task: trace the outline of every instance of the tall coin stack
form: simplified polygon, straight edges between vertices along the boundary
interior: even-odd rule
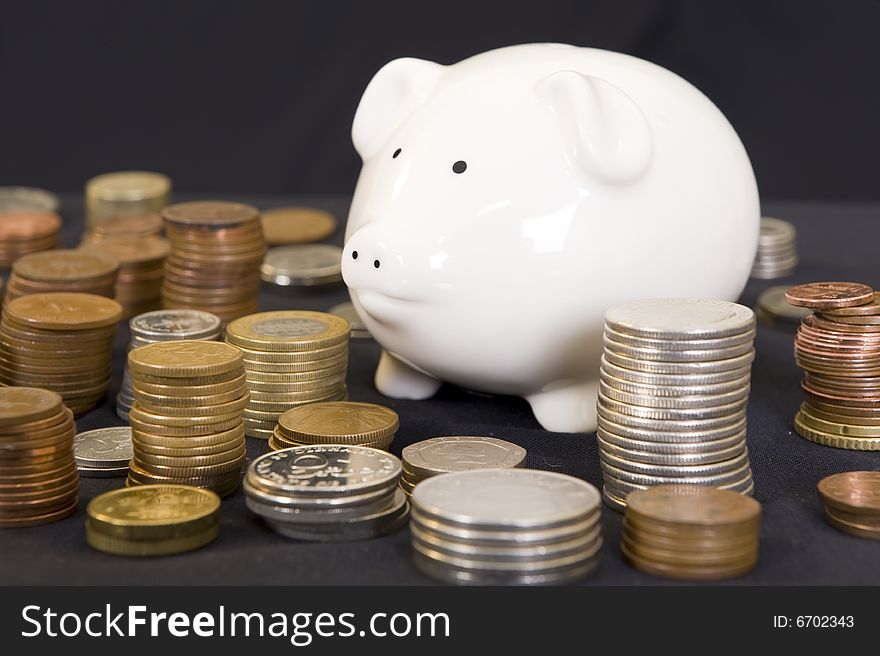
[[[260,282],[259,269],[266,249],[258,210],[251,206],[232,202],[207,201],[174,204],[163,211],[167,235],[171,244],[171,253],[166,261],[164,282],[162,290],[163,303],[166,308],[193,308],[213,312],[225,322],[257,311]]]
[[[621,549],[627,562],[637,569],[657,576],[690,580],[721,580],[740,576],[752,570],[757,565],[761,514],[761,505],[754,499],[729,491],[698,486],[678,485],[664,485],[634,492],[627,498]]]
[[[288,410],[281,415],[269,443],[270,449],[275,450],[317,444],[339,444],[364,446],[387,451],[400,425],[397,413],[386,407],[370,403],[340,401],[313,403]]]
[[[90,227],[82,236],[82,243],[94,243],[107,240],[120,239],[124,240],[142,238],[153,236],[161,236],[163,229],[163,221],[161,215],[155,212],[139,215],[127,215],[111,217]]]
[[[492,469],[465,471],[435,476],[419,484],[413,493],[410,523],[411,541],[416,566],[428,576],[449,583],[486,585],[537,584],[562,584],[585,577],[598,566],[602,546],[600,496],[595,487],[579,479],[558,473],[524,469]]]
[[[129,325],[131,338],[129,350],[142,346],[165,341],[184,340],[215,341],[219,339],[221,331],[221,322],[215,315],[197,310],[180,309],[176,310],[158,310],[141,314],[131,319]],[[128,415],[134,399],[130,374],[126,362],[121,389],[117,397],[116,413],[123,421],[128,421]]]
[[[794,306],[811,308],[815,313],[802,319],[795,337],[795,361],[805,374],[801,385],[806,398],[795,418],[795,430],[803,438],[827,446],[856,450],[880,450],[880,296],[868,285],[846,282],[819,282],[791,287],[785,297]]]
[[[166,206],[170,200],[171,180],[163,174],[144,171],[122,171],[100,175],[88,180],[85,186],[85,200],[86,222],[90,228],[107,220],[120,216],[131,215],[140,216],[152,212],[157,212]]]
[[[0,210],[0,268],[9,268],[18,258],[33,253],[54,249],[58,246],[58,234],[62,224],[60,216],[53,212],[29,210],[12,210],[4,211]]]
[[[248,436],[270,440],[280,416],[289,409],[314,402],[342,400],[346,398],[346,380],[350,327],[344,319],[326,313],[306,311],[279,311],[254,314],[234,321],[227,326],[226,341],[242,350],[251,401],[244,413]]]
[[[129,353],[128,360],[135,400],[128,415],[132,430],[133,457],[130,466],[128,485],[158,484],[182,484],[211,490],[222,496],[230,494],[238,487],[245,458],[245,444],[242,412],[248,400],[240,351],[223,343],[187,340],[156,343],[134,349]]]
[[[9,278],[4,303],[29,294],[52,292],[79,292],[114,298],[116,283],[120,265],[119,260],[110,255],[102,253],[91,253],[78,250],[59,249],[30,254],[19,259],[12,265],[12,272]]]
[[[399,486],[410,496],[417,484],[426,479],[441,474],[477,469],[517,468],[525,466],[526,449],[506,441],[491,437],[473,436],[446,436],[433,438],[410,444],[402,450],[402,474]]]
[[[760,230],[756,256],[750,276],[754,279],[773,279],[787,276],[793,273],[799,261],[796,245],[796,229],[790,222],[775,218],[761,217]]]
[[[32,526],[65,518],[75,513],[77,508],[78,478],[72,450],[72,443],[75,428],[71,411],[63,405],[62,398],[56,393],[42,389],[26,387],[1,387],[0,392],[0,528]]]
[[[598,439],[606,502],[617,510],[625,509],[627,493],[650,486],[671,483],[713,486],[751,495],[753,484],[746,444],[746,419],[751,363],[754,358],[755,315],[749,307],[723,301],[694,299],[653,299],[614,306],[606,314],[603,355],[601,360],[598,411]]]
[[[254,460],[248,469],[243,486],[248,507],[263,518],[267,525],[282,536],[305,541],[346,541],[373,538],[398,530],[405,525],[409,509],[406,495],[396,487],[401,469],[400,462],[394,455],[367,447],[340,445],[316,445],[273,451]]]
[[[47,293],[24,296],[9,303],[0,322],[0,382],[10,385],[38,386],[58,392],[76,416],[95,407],[106,392],[111,372],[111,351],[117,325],[122,313],[121,306],[113,300],[92,294],[72,293]]]

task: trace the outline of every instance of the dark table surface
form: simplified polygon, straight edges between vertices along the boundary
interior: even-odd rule
[[[209,585],[424,585],[432,582],[415,569],[410,559],[407,531],[369,541],[329,544],[298,543],[276,535],[246,508],[241,490],[223,501],[220,538],[197,552],[161,558],[140,559],[109,556],[90,549],[85,542],[84,517],[86,504],[99,493],[123,485],[123,479],[81,479],[79,513],[51,525],[22,529],[0,529],[0,584]],[[838,471],[878,469],[880,454],[840,450],[812,444],[792,433],[792,419],[801,401],[800,374],[792,359],[792,331],[760,326],[756,337],[757,358],[753,366],[748,439],[757,497],[764,509],[759,565],[752,573],[729,583],[733,585],[795,584],[880,584],[880,542],[849,537],[824,522],[815,486],[822,477]],[[385,404],[400,413],[400,429],[391,450],[398,455],[405,445],[433,436],[455,434],[491,435],[515,442],[528,449],[528,466],[567,473],[601,486],[597,447],[593,434],[553,434],[541,429],[523,399],[474,394],[446,384],[435,398],[425,401],[400,401],[383,398],[371,383],[380,350],[372,340],[352,340],[348,382],[350,399]],[[797,225],[801,263],[795,275],[780,281],[750,281],[740,301],[752,306],[760,292],[771,285],[824,279],[855,280],[879,287],[876,238],[880,229],[880,205],[857,205],[766,202],[763,212],[790,220]],[[584,584],[615,585],[650,585],[670,582],[637,572],[625,564],[618,550],[622,515],[603,508],[604,544],[601,569]],[[349,298],[343,285],[313,290],[283,290],[266,285],[261,294],[261,309],[326,309]],[[79,431],[122,423],[112,410],[120,382],[128,336],[127,327],[121,327],[115,343],[113,382],[104,405],[77,420]],[[319,206],[334,212],[344,221],[348,202],[346,197],[288,198],[206,194],[186,197],[237,199],[264,208],[290,204]],[[65,196],[63,208],[65,246],[76,245],[82,230],[82,206],[77,196]],[[251,460],[268,449],[265,442],[248,437],[248,456]],[[342,228],[329,241],[341,244]]]

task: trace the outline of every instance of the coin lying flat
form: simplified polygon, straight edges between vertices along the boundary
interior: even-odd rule
[[[127,467],[129,460],[133,457],[130,427],[107,427],[88,431],[76,434],[73,444],[75,461],[82,467],[96,467],[100,468]]]
[[[849,282],[817,282],[791,287],[786,293],[786,301],[794,306],[824,309],[840,308],[861,305],[872,302],[874,295],[874,290],[867,285]]]
[[[332,235],[338,227],[338,223],[335,217],[330,213],[320,209],[303,207],[282,207],[262,211],[262,225],[267,245],[280,245],[320,241]]]
[[[749,308],[728,302],[702,299],[653,299],[611,307],[606,314],[606,324],[617,332],[656,339],[677,338],[706,339],[714,337],[725,337],[752,330],[755,321],[754,314]]]
[[[797,325],[805,317],[811,313],[810,309],[791,305],[786,301],[785,295],[790,286],[775,286],[766,290],[758,297],[756,311],[758,318],[769,323],[774,323],[778,322]]]
[[[57,195],[43,189],[19,186],[1,186],[0,191],[0,213],[16,211],[28,211],[56,213],[60,205]]]
[[[342,279],[341,268],[342,250],[335,246],[324,244],[320,245],[299,245],[275,247],[267,252],[260,270],[260,275],[264,281],[281,286],[312,286],[336,283]]]
[[[353,304],[349,302],[339,304],[332,307],[328,310],[329,313],[340,317],[347,321],[351,327],[351,338],[371,338],[371,335],[363,322],[360,318]]]

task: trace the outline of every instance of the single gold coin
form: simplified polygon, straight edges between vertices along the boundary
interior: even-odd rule
[[[129,201],[127,202],[167,197],[171,188],[171,182],[168,177],[159,173],[144,171],[118,171],[95,176],[86,182],[85,193],[88,201],[108,201],[112,202]]]
[[[243,371],[241,351],[227,344],[219,342],[192,340],[181,340],[151,344],[133,349],[128,356],[129,369],[133,376],[139,373],[156,376],[161,375],[169,378],[208,376]]]
[[[62,397],[55,392],[43,389],[26,387],[2,387],[0,391],[0,427],[34,422],[51,417],[58,414],[62,407]]]
[[[190,439],[199,436],[204,436],[208,437],[238,428],[242,425],[242,415],[236,412],[233,417],[210,423],[200,423],[192,425],[169,425],[140,420],[138,415],[133,416],[129,412],[129,421],[133,430],[139,433],[160,436]]]
[[[198,457],[216,455],[241,447],[245,444],[243,429],[234,439],[214,445],[202,446],[186,446],[189,440],[185,440],[174,446],[157,446],[138,440],[137,449],[142,458],[149,456],[180,457]]]
[[[164,260],[170,252],[169,242],[165,239],[155,235],[134,237],[107,239],[97,242],[88,243],[81,245],[78,252],[93,254],[104,257],[109,256],[119,262],[127,269],[135,265]]]
[[[248,393],[247,387],[243,384],[232,390],[226,392],[202,396],[166,395],[158,395],[145,392],[140,385],[134,382],[133,389],[135,398],[139,401],[142,408],[156,412],[164,411],[163,409],[172,407],[181,409],[170,414],[190,412],[194,414],[205,414],[198,411],[197,408],[208,407],[213,408],[239,399]],[[209,412],[206,414],[223,414],[223,412]]]
[[[224,424],[228,421],[234,421],[241,418],[241,407],[224,414],[204,415],[185,414],[178,416],[149,411],[141,407],[139,402],[135,400],[131,407],[129,417],[144,423],[162,425],[168,427],[181,427],[212,426],[216,424]]]
[[[796,416],[794,422],[795,432],[806,440],[825,446],[851,450],[870,451],[880,451],[880,438],[864,437],[842,436],[829,433],[811,428],[805,421],[800,411]]]
[[[5,313],[8,318],[20,324],[47,330],[63,330],[67,331],[84,330],[114,325],[122,318],[122,306],[114,300],[96,295],[71,292],[54,292],[25,296],[14,300],[6,306]]]
[[[148,467],[163,466],[171,468],[198,468],[207,466],[224,465],[240,460],[245,454],[245,441],[241,438],[227,450],[213,453],[191,453],[169,452],[158,454],[137,449],[135,455],[135,459],[141,466]]]
[[[132,435],[132,441],[138,448],[157,447],[170,449],[181,448],[209,448],[243,439],[245,432],[245,427],[240,421],[235,427],[226,430],[202,435],[160,435],[133,428]]]
[[[133,383],[134,388],[147,394],[164,397],[209,397],[213,395],[229,393],[246,387],[246,375],[242,374],[231,380],[203,385],[177,384],[161,384],[145,382],[144,377],[140,376]]]
[[[166,418],[162,421],[168,422],[172,417],[176,419],[182,418],[191,419],[195,417],[215,417],[230,418],[248,406],[251,397],[247,392],[227,402],[198,406],[191,406],[169,405],[160,403],[156,405],[147,402],[149,398],[135,391],[136,402],[142,413],[152,413]]]
[[[338,222],[332,214],[323,210],[305,207],[282,207],[263,211],[262,216],[262,225],[266,243],[270,245],[280,245],[320,241],[332,235],[338,227]]]
[[[227,327],[227,340],[230,344],[256,350],[281,351],[305,351],[329,347],[348,340],[351,326],[344,319],[327,313],[308,311],[276,311],[252,314],[233,321]]]
[[[106,535],[93,529],[91,521],[86,523],[86,538],[88,545],[99,551],[114,555],[137,557],[164,556],[188,552],[205,546],[214,540],[219,535],[219,525],[215,525],[196,534],[152,540],[137,539],[133,540]],[[145,487],[123,488],[129,490],[139,490]]]
[[[387,407],[370,403],[337,401],[311,404],[286,411],[279,419],[279,431],[284,437],[298,441],[307,441],[313,443],[325,437],[361,442],[382,440],[394,435],[399,427],[399,418],[396,412]]]
[[[348,345],[345,341],[335,345],[321,349],[312,349],[307,351],[295,352],[256,350],[238,345],[235,345],[242,350],[246,362],[269,365],[274,364],[292,367],[290,371],[307,370],[294,368],[294,366],[313,364],[315,369],[330,366],[336,360],[348,357]]]
[[[136,452],[131,462],[133,469],[135,465],[152,475],[183,479],[190,478],[200,478],[225,474],[232,472],[240,472],[242,465],[246,462],[244,453],[230,461],[209,465],[190,465],[185,461],[194,460],[190,458],[183,458],[181,464],[172,466],[147,463],[140,459]]]
[[[11,269],[14,274],[30,281],[53,283],[65,283],[108,276],[115,276],[120,266],[119,260],[111,255],[105,253],[68,249],[57,249],[27,255],[17,260]]]

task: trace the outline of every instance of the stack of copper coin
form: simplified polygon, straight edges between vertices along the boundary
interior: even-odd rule
[[[129,414],[132,431],[133,457],[130,466],[128,485],[167,483],[190,485],[211,490],[222,496],[230,494],[238,487],[245,458],[245,444],[242,412],[249,400],[240,351],[221,342],[183,340],[157,343],[137,348],[129,352],[128,361],[135,399]]]
[[[269,447],[273,450],[316,444],[339,444],[365,446],[388,451],[400,424],[397,413],[386,407],[370,403],[340,401],[309,404],[286,411],[280,416],[273,435],[269,440]]]
[[[148,213],[159,211],[168,204],[171,190],[171,182],[169,178],[159,173],[144,171],[120,171],[100,175],[92,178],[85,184],[85,200],[86,222],[88,226],[96,226],[104,221],[120,216],[129,215],[141,216]]]
[[[118,322],[122,314],[122,307],[113,300],[92,294],[72,293],[46,293],[25,296],[9,303],[0,322],[0,382],[12,385],[38,386],[58,392],[75,415],[79,415],[95,407],[106,392],[111,372],[111,349]]]
[[[12,267],[12,272],[8,280],[5,303],[29,294],[52,292],[80,292],[113,298],[120,265],[119,260],[112,256],[102,253],[94,253],[77,250],[62,249],[46,251],[25,256],[16,261]]]
[[[252,400],[244,413],[248,436],[264,439],[270,439],[281,414],[292,408],[315,402],[343,400],[347,397],[346,378],[350,327],[346,321],[336,316],[320,312],[302,311],[279,311],[254,314],[234,321],[227,328],[226,341],[241,350]]]
[[[475,436],[446,436],[433,438],[410,444],[402,450],[402,475],[400,481],[400,488],[409,495],[422,480],[441,474],[476,469],[500,469],[524,467],[527,453],[524,448],[506,441],[491,437]]]
[[[752,570],[757,565],[761,507],[757,501],[731,491],[689,485],[662,485],[628,494],[621,549],[625,559],[636,569],[659,576],[691,580],[721,580],[740,576]]]
[[[826,518],[831,525],[844,532],[854,536],[880,540],[880,471],[855,471],[835,474],[822,479],[818,485],[818,493],[825,506]]]
[[[29,254],[56,248],[58,244],[58,234],[62,224],[60,216],[54,212],[33,210],[19,210],[0,211],[0,267],[5,268],[9,267],[19,258]]]
[[[165,260],[169,252],[168,241],[161,237],[153,235],[144,237],[112,239],[81,245],[80,250],[91,253],[98,253],[110,256],[121,262],[115,288],[115,298],[123,307],[124,318],[129,318],[161,307],[161,293]]]
[[[99,242],[107,240],[118,239],[126,240],[161,235],[163,230],[163,221],[160,214],[153,212],[139,215],[127,215],[112,217],[92,226],[83,234],[82,243],[88,243]]]
[[[71,411],[65,407],[60,396],[48,390],[26,387],[2,387],[0,391],[0,528],[21,527],[42,524],[68,517],[77,511],[78,477],[72,447],[75,428]]]
[[[166,262],[162,295],[164,308],[193,308],[213,312],[225,322],[255,312],[258,308],[258,293],[260,285],[259,269],[266,249],[258,210],[251,206],[233,202],[207,201],[171,205],[163,211],[167,236],[171,243],[171,253]]]
[[[802,386],[806,398],[795,418],[795,431],[805,439],[828,446],[857,450],[880,450],[880,297],[867,285],[845,282],[824,282],[801,285],[789,289],[785,297],[792,305],[811,308],[815,313],[803,319],[795,337],[795,361],[804,372]]]

